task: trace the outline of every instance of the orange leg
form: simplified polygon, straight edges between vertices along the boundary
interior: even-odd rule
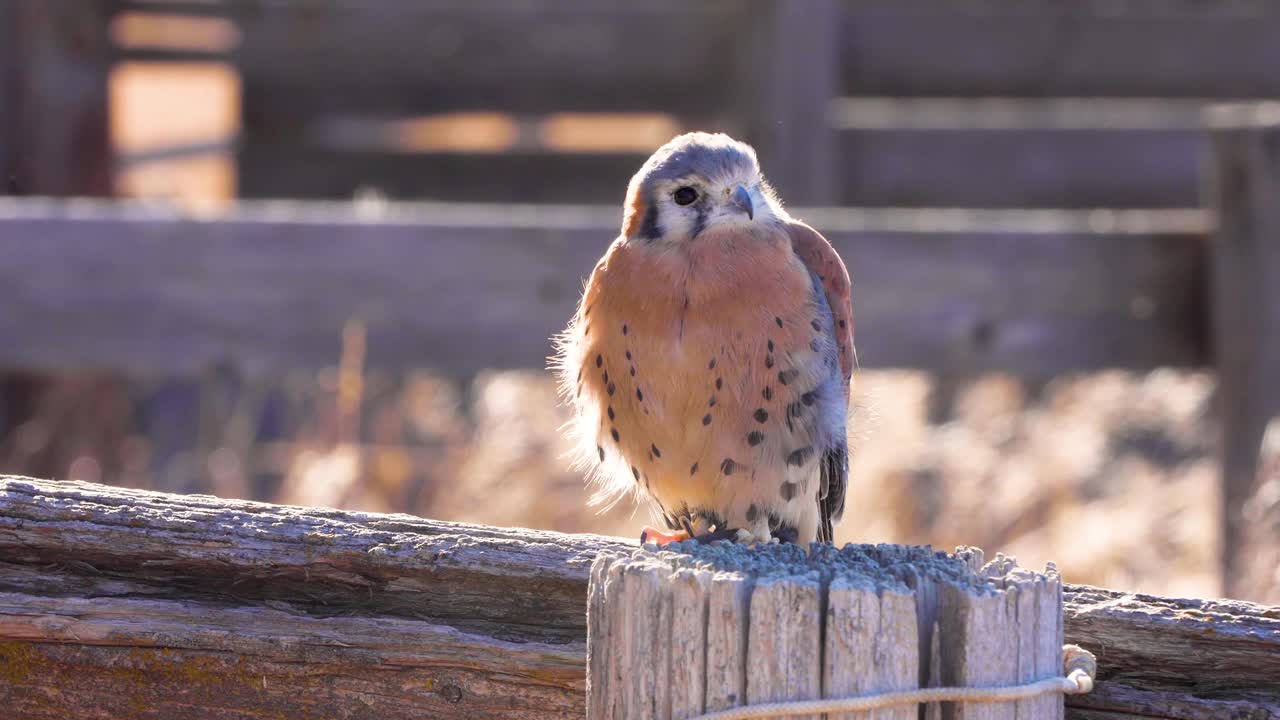
[[[653,542],[662,547],[673,542],[678,542],[690,539],[692,536],[687,530],[665,531],[646,525],[642,529],[640,540],[642,544]]]

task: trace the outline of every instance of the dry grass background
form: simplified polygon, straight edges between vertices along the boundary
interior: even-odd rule
[[[193,382],[141,382],[105,375],[10,378],[0,402],[10,413],[9,432],[0,439],[0,472],[91,480],[178,492],[204,492],[276,502],[415,514],[440,519],[635,537],[648,516],[626,503],[604,512],[586,506],[587,490],[564,458],[569,447],[559,429],[565,418],[549,376],[540,372],[484,372],[466,386],[426,373],[298,373],[250,384],[223,369]],[[1016,555],[1026,565],[1055,560],[1070,581],[1169,595],[1210,596],[1217,594],[1216,431],[1210,408],[1214,379],[1207,373],[1160,370],[1146,374],[1111,372],[1059,379],[1033,392],[1012,377],[986,376],[960,386],[951,413],[940,423],[928,422],[931,378],[917,372],[863,371],[858,375],[851,433],[853,456],[848,507],[838,541],[930,543],[943,549],[964,543]],[[1266,456],[1271,478],[1250,507],[1256,547],[1249,597],[1280,603],[1280,433],[1273,433]]]

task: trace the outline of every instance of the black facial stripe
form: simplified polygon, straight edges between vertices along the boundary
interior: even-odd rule
[[[653,197],[650,196],[646,198],[647,207],[639,233],[640,238],[651,240],[655,240],[661,237],[662,231],[658,223],[659,211]]]
[[[695,238],[705,229],[709,212],[707,200],[705,195],[693,206],[696,212],[696,215],[691,232],[691,237]]]

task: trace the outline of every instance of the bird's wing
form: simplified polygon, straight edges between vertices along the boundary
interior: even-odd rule
[[[851,286],[846,266],[830,243],[817,231],[803,222],[793,221],[786,226],[794,252],[822,284],[826,299],[834,317],[832,327],[839,353],[841,378],[847,395],[856,359],[853,337],[854,332],[851,301]],[[841,436],[831,447],[825,450],[821,463],[821,477],[822,489],[819,502],[820,520],[819,541],[833,542],[833,523],[838,521],[843,514],[848,471],[847,441]]]
[[[856,361],[853,339],[854,335],[851,301],[851,284],[846,266],[830,243],[818,231],[800,221],[790,221],[787,227],[794,251],[809,270],[816,274],[822,283],[826,298],[834,316],[834,331],[839,352],[842,377],[847,384],[850,380]]]

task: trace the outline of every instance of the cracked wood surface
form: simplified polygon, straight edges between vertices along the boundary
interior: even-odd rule
[[[84,718],[377,718],[582,718],[585,708],[585,610],[591,561],[599,554],[635,546],[621,539],[439,522],[407,516],[293,507],[0,476],[0,701],[15,718],[63,720],[71,709]],[[1128,718],[1280,720],[1280,608],[1228,601],[1170,599],[1067,585],[1065,638],[1098,653],[1101,679],[1093,694],[1069,699],[1067,718],[1101,720]]]

